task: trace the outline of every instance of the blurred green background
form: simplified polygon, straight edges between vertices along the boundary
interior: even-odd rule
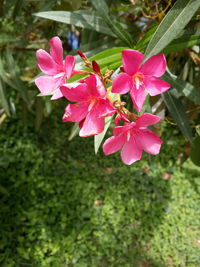
[[[100,149],[97,155],[94,154],[94,137],[69,139],[72,132],[72,124],[63,123],[61,118],[67,103],[65,99],[50,102],[50,97],[39,97],[37,89],[33,81],[34,77],[39,74],[35,54],[37,49],[49,49],[49,40],[54,36],[60,36],[66,54],[76,54],[76,49],[82,49],[89,57],[106,50],[105,54],[98,54],[97,61],[103,69],[116,69],[120,64],[121,47],[131,47],[144,52],[156,29],[176,1],[138,1],[134,0],[98,1],[62,0],[58,1],[8,0],[0,0],[0,170],[0,266],[7,267],[13,266],[56,267],[64,266],[91,267],[95,266],[116,267],[183,266],[196,267],[200,265],[200,168],[194,164],[199,156],[199,145],[197,141],[197,155],[190,159],[190,152],[196,145],[189,143],[190,135],[198,141],[200,92],[199,49],[200,38],[199,27],[199,12],[195,13],[186,28],[169,44],[163,50],[166,54],[171,75],[166,77],[174,84],[170,94],[171,103],[167,97],[155,97],[146,101],[145,110],[161,116],[163,120],[154,130],[164,141],[160,154],[156,156],[151,156],[144,153],[142,160],[130,166],[126,166],[121,162],[119,154],[105,157]],[[110,24],[103,16],[101,8],[105,4],[109,11],[109,16],[114,23]],[[60,13],[32,14],[47,11],[64,11],[63,18]],[[179,105],[175,115],[171,109],[170,103]],[[113,25],[117,27],[121,31],[118,36]],[[110,136],[113,129],[109,129],[106,136]],[[52,15],[54,19],[41,19]],[[174,75],[176,75],[176,87],[174,83]],[[78,67],[81,64],[77,56]],[[57,22],[64,19],[65,23]],[[131,103],[127,103],[131,110]]]

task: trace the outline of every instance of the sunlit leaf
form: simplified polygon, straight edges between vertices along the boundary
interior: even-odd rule
[[[158,27],[150,42],[149,43],[145,52],[145,58],[146,60],[153,55],[157,54],[163,50],[171,41],[177,37],[177,36],[190,20],[194,14],[198,9],[200,6],[200,1],[198,0],[177,0],[174,5],[167,14],[162,21]]]

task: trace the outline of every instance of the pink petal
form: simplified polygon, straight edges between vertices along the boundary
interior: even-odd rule
[[[57,64],[63,66],[63,52],[62,43],[60,39],[58,38],[60,37],[53,37],[50,41],[50,54],[54,60]]]
[[[140,145],[140,144],[137,143],[134,137],[135,136],[131,136],[128,142],[126,142],[122,149],[121,154],[122,161],[126,164],[129,165],[135,162],[136,161],[141,159],[142,155],[142,149]]]
[[[57,88],[53,94],[53,97],[52,95],[51,100],[56,100],[63,97],[63,95],[61,91],[60,92],[60,88]]]
[[[59,67],[53,59],[45,50],[39,49],[38,51],[37,49],[36,55],[38,63],[38,67],[40,68],[42,72],[48,75],[55,75],[59,73]]]
[[[65,112],[63,116],[63,121],[66,122],[79,122],[83,120],[86,116],[88,112],[88,103],[83,102],[85,103],[70,104],[66,106]]]
[[[60,83],[59,80],[54,78],[50,76],[40,76],[42,77],[38,77],[35,81],[36,86],[38,87],[40,91],[43,95],[47,95],[53,93],[54,90],[58,87]]]
[[[103,145],[103,151],[105,155],[109,155],[114,153],[121,149],[124,144],[126,140],[126,135],[122,135],[124,134],[117,136],[113,136],[107,139]]]
[[[129,124],[124,126],[118,126],[114,128],[113,133],[115,136],[118,135],[123,134],[121,133],[125,133],[129,130],[135,126],[135,123],[133,122]]]
[[[69,56],[66,56],[65,61],[65,70],[67,78],[70,78],[72,75],[74,69],[75,63],[75,57],[71,55],[67,55]]]
[[[156,77],[145,77],[144,82],[146,90],[148,91],[151,96],[153,96],[161,94],[168,90],[171,86],[171,85],[164,81]]]
[[[80,84],[80,83],[74,87],[73,88],[71,83],[70,85],[66,83],[67,84],[62,85],[60,89],[64,97],[66,98],[70,101],[75,102],[80,102],[84,101],[88,99],[90,95],[89,96],[87,85],[85,84]]]
[[[145,152],[155,155],[159,153],[160,152],[160,148],[162,143],[162,140],[156,135],[148,129],[142,129],[144,130],[139,130],[137,135],[136,136],[136,140],[140,145]]]
[[[80,131],[79,134],[81,137],[85,137],[99,134],[100,133],[103,131],[105,122],[104,123],[104,118],[101,118],[100,119],[98,110],[94,108],[88,113],[86,118]]]
[[[114,93],[125,94],[129,91],[130,91],[133,85],[133,82],[130,76],[125,73],[121,73],[117,75],[113,81],[112,88],[112,92]]]
[[[146,97],[145,91],[143,86],[139,86],[141,87],[139,89],[135,89],[135,87],[132,88],[131,93],[131,97],[135,108],[139,113],[141,110]]]
[[[144,127],[155,124],[160,121],[161,118],[155,115],[149,114],[150,113],[146,113],[142,114],[137,120],[136,123],[137,127]]]
[[[108,99],[100,99],[99,101],[98,108],[99,112],[99,116],[102,117],[112,116],[117,111],[116,108],[114,108],[111,104]]]
[[[90,89],[90,94],[95,97],[100,98],[104,97],[106,95],[106,91],[102,83],[99,78],[95,75],[90,75],[90,76],[86,78],[86,82],[88,86],[89,91]]]
[[[130,75],[134,75],[139,69],[140,64],[141,64],[144,57],[145,56],[141,53],[135,50],[127,49],[122,51],[122,61],[125,72]]]
[[[165,73],[166,69],[166,60],[164,54],[160,54],[151,57],[141,66],[140,71],[141,72],[145,75],[160,77],[161,76]]]

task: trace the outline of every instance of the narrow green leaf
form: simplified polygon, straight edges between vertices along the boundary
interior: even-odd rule
[[[15,6],[13,12],[13,20],[15,20],[15,19],[19,13],[22,7],[23,3],[24,0],[16,0]]]
[[[200,6],[200,1],[198,0],[177,0],[174,5],[167,14],[162,21],[158,27],[150,42],[149,43],[145,52],[145,60],[146,60],[153,55],[157,54],[161,51],[180,33],[190,20],[194,14],[198,9]]]
[[[183,106],[180,100],[175,97],[168,91],[161,95],[170,113],[174,120],[175,121],[185,137],[189,140],[190,143],[192,143],[192,132],[188,122],[186,114]]]
[[[106,0],[100,0],[102,1],[96,0],[91,0],[91,2],[94,7],[97,11],[100,16],[105,20],[105,22],[111,31],[122,41],[130,47],[132,47],[133,43],[133,41],[129,33],[124,29],[123,28],[119,21],[115,20],[113,20],[111,16],[109,14],[109,10],[105,1]]]
[[[4,89],[2,80],[0,78],[0,102],[7,115],[11,116],[10,115],[10,111],[8,102]]]
[[[111,117],[106,117],[105,120],[105,126],[103,132],[102,132],[99,134],[94,136],[94,144],[95,154],[97,154],[100,146],[108,129],[111,123],[113,116]]]
[[[172,74],[169,71],[163,75],[162,78],[164,80],[167,82],[181,94],[185,96],[192,101],[200,105],[200,91],[197,89],[191,84],[182,80],[176,76]]]
[[[194,140],[191,149],[190,157],[192,161],[195,165],[200,166],[200,136],[198,135]]]
[[[190,35],[182,37],[176,39],[169,44],[162,52],[166,54],[173,52],[174,52],[187,48],[191,47],[200,43],[200,35]]]
[[[68,139],[70,141],[76,136],[77,136],[80,130],[79,125],[79,123],[74,123],[73,127],[71,128],[71,132]]]
[[[33,14],[36,16],[42,18],[53,20],[55,21],[64,23],[77,26],[77,27],[90,29],[99,32],[115,37],[115,35],[107,26],[107,25],[101,17],[97,15],[97,13],[93,11],[87,12],[80,10],[82,11],[76,11],[72,12],[68,11],[54,11],[40,12]]]

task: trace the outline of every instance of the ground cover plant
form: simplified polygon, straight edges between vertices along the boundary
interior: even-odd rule
[[[99,154],[95,158],[92,146],[92,138],[82,140],[76,139],[68,144],[67,138],[70,133],[65,131],[65,124],[61,126],[57,114],[48,118],[36,136],[32,125],[26,129],[19,121],[12,120],[3,126],[0,137],[3,144],[1,148],[1,183],[5,191],[1,191],[1,211],[0,234],[2,238],[0,250],[1,266],[131,266],[198,266],[200,261],[199,226],[200,214],[199,210],[200,170],[190,161],[185,162],[180,168],[180,162],[176,155],[184,152],[184,140],[180,138],[180,133],[175,129],[168,131],[167,135],[163,137],[165,141],[161,153],[158,157],[144,158],[130,167],[123,164],[116,155],[108,159]],[[166,176],[166,172],[172,176]],[[49,145],[54,142],[54,146]]]

